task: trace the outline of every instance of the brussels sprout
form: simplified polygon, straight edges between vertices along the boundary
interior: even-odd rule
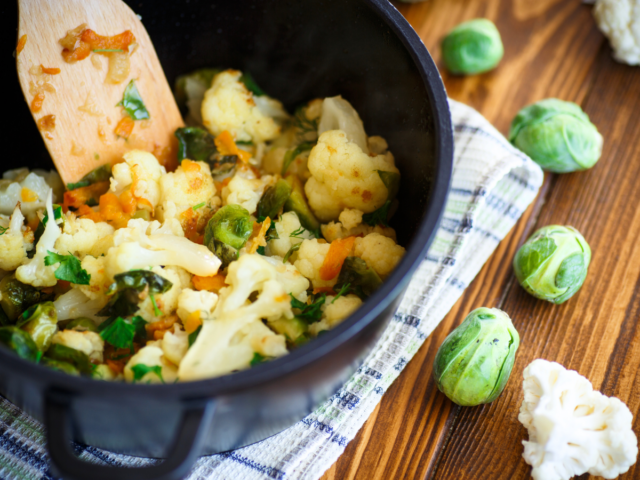
[[[196,161],[207,161],[212,160],[217,152],[217,149],[214,142],[214,138],[209,132],[204,129],[196,127],[185,127],[176,129],[175,134],[179,141],[178,158],[180,162],[184,159],[188,159]]]
[[[318,221],[308,205],[304,192],[303,186],[299,178],[294,174],[289,174],[284,180],[290,185],[292,190],[290,195],[284,205],[284,212],[292,211],[297,214],[302,226],[306,229],[314,233],[316,237],[320,238],[319,230],[320,228],[320,222]]]
[[[267,217],[275,219],[282,209],[285,203],[292,191],[292,186],[287,181],[280,179],[272,186],[267,189],[262,196],[258,204],[257,208],[258,222]]]
[[[16,279],[15,272],[4,277],[0,282],[0,305],[9,321],[14,322],[21,313],[28,308],[37,303],[48,300],[52,296],[43,293],[30,285],[24,284]]]
[[[204,243],[211,251],[215,253],[214,240],[221,242],[234,248],[239,249],[243,247],[251,234],[253,230],[253,222],[248,211],[240,205],[229,204],[219,209],[209,221],[205,230]]]
[[[138,310],[138,305],[141,301],[140,295],[147,287],[149,294],[159,294],[167,292],[173,286],[172,282],[157,274],[148,270],[134,270],[115,275],[114,282],[109,287],[106,294],[112,297],[104,308],[95,315],[100,316],[117,316],[126,317],[135,314]]]
[[[40,353],[36,344],[28,333],[14,326],[10,326],[6,327],[0,327],[0,344],[14,351],[21,358],[32,361],[37,362],[40,355]]]
[[[544,100],[523,108],[514,119],[511,125],[509,136],[509,141],[546,170],[557,173],[564,173],[589,169],[594,166],[601,156],[603,138],[596,128],[590,121],[588,117],[577,104],[552,98]]]
[[[98,332],[98,328],[94,321],[88,318],[84,317],[79,317],[79,318],[72,320],[65,326],[65,330],[73,330],[81,332],[88,331],[94,332]]]
[[[443,60],[448,70],[453,74],[470,75],[486,72],[495,68],[503,57],[504,50],[499,31],[491,21],[486,19],[477,19],[458,24],[444,39],[442,43],[442,50]]]
[[[81,373],[87,375],[91,375],[94,368],[90,361],[88,356],[84,352],[59,344],[53,344],[47,351],[43,358],[71,364],[76,369]]]
[[[364,299],[371,295],[383,283],[378,274],[362,259],[358,257],[350,257],[345,259],[336,283],[335,288],[340,288],[348,285],[348,290],[354,293]]]
[[[19,316],[16,325],[29,333],[40,350],[45,351],[49,346],[53,337],[58,330],[57,323],[57,312],[53,302],[45,302],[33,306],[28,309]]]
[[[303,320],[297,317],[289,318],[283,317],[277,320],[269,321],[268,326],[277,333],[285,336],[289,342],[294,342],[306,334],[308,327],[307,323]]]
[[[514,258],[513,266],[517,278],[522,287],[533,296],[556,304],[560,304],[567,300],[579,290],[586,277],[591,257],[591,249],[583,237],[574,227],[568,227],[552,225],[542,228],[534,233],[521,247]]]
[[[504,389],[511,373],[520,341],[519,336],[508,315],[499,309],[492,309],[483,307],[470,312],[461,325],[446,338],[438,350],[434,363],[434,375],[438,388],[455,403],[462,406],[474,406],[491,402],[497,398]]]
[[[230,263],[238,259],[239,253],[236,249],[226,244],[214,239],[213,241],[208,244],[204,244],[220,259],[222,263],[221,267],[224,269],[230,265]]]
[[[75,366],[68,362],[57,360],[51,358],[43,357],[40,362],[43,365],[58,371],[72,375],[79,376],[80,372]]]

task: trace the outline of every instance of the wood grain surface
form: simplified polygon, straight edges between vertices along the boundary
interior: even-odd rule
[[[636,187],[640,174],[640,70],[613,62],[608,44],[593,22],[591,8],[576,0],[431,0],[416,4],[396,4],[419,34],[439,66],[449,95],[478,109],[506,135],[513,116],[525,105],[550,96],[579,103],[605,137],[603,156],[593,170],[565,175],[547,175],[538,198],[502,243],[449,314],[428,339],[383,398],[382,402],[337,462],[325,475],[323,480],[344,479],[529,479],[531,469],[522,458],[522,442],[528,435],[517,419],[522,397],[522,371],[535,358],[557,361],[589,378],[596,389],[625,401],[634,415],[634,430],[640,433],[640,329],[638,325],[640,306],[640,190]],[[511,316],[522,340],[511,379],[502,395],[493,404],[474,408],[459,408],[438,391],[431,374],[436,350],[449,332],[462,321],[470,310],[482,306],[502,308]],[[535,229],[551,224],[567,224],[579,229],[592,247],[593,257],[586,282],[579,293],[563,305],[555,306],[527,295],[516,282],[510,265],[516,250]],[[439,43],[446,32],[462,21],[481,16],[494,20],[503,37],[505,58],[494,72],[468,78],[449,76],[441,65]],[[634,466],[622,479],[640,478],[640,468]]]

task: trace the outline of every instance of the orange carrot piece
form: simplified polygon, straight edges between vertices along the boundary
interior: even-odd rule
[[[199,172],[201,169],[200,165],[196,162],[186,159],[184,159],[181,164],[181,166],[185,172]]]
[[[202,277],[196,275],[192,277],[192,281],[196,290],[206,290],[216,292],[222,288],[226,286],[225,279],[226,279],[225,275],[217,274],[216,275],[207,277]]]
[[[321,280],[326,281],[332,280],[334,278],[338,275],[346,258],[350,253],[353,247],[355,240],[354,236],[344,238],[335,240],[331,243],[327,254],[319,271]]]
[[[87,204],[90,199],[98,200],[100,196],[106,193],[109,189],[110,184],[109,181],[105,181],[96,183],[95,184],[65,192],[64,197],[63,210],[68,211],[69,206],[75,209],[79,209],[82,206]]]
[[[33,202],[37,200],[38,199],[38,195],[33,191],[28,188],[24,187],[23,187],[21,191],[21,200],[24,202]]]
[[[201,312],[198,310],[191,313],[186,319],[183,323],[184,329],[186,333],[190,334],[194,332],[202,323]]]
[[[59,69],[61,68],[53,67],[49,67],[51,68],[45,67],[41,64],[40,66],[41,66],[42,71],[44,74],[55,75],[59,74],[61,70]]]
[[[24,48],[26,44],[27,40],[27,34],[23,34],[19,39],[16,48],[16,56],[18,56]]]
[[[260,246],[265,246],[267,245],[265,237],[268,230],[271,224],[271,220],[268,216],[262,223],[257,225],[261,225],[260,229],[255,236],[251,241],[251,245],[248,249],[248,253],[251,254],[255,253]],[[256,229],[256,223],[254,223],[254,234]]]
[[[30,108],[33,113],[38,113],[42,108],[43,103],[46,96],[42,93],[37,93],[34,97],[31,103]]]
[[[118,123],[114,131],[117,136],[127,139],[131,134],[135,125],[133,120],[128,116],[124,116]]]

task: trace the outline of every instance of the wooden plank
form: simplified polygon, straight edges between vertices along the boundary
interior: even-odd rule
[[[506,134],[512,118],[522,106],[545,97],[554,96],[582,103],[595,78],[593,65],[604,40],[591,19],[590,9],[576,2],[541,0],[537,2],[500,0],[476,1],[431,0],[424,3],[410,5],[398,4],[399,8],[420,35],[443,72],[438,45],[443,35],[455,25],[470,18],[485,17],[494,20],[502,33],[506,51],[504,60],[496,71],[475,77],[461,78],[442,73],[450,97],[475,107]],[[469,311],[480,306],[496,306],[504,298],[513,282],[511,260],[522,238],[530,233],[537,220],[537,214],[553,186],[554,177],[548,177],[537,200],[503,242],[456,305],[422,347],[383,398],[380,406],[335,465],[325,474],[324,479],[368,478],[430,478],[453,425],[458,409],[438,391],[432,379],[432,365],[437,348],[451,330],[458,325]]]
[[[526,438],[526,431],[516,419],[523,398],[521,386],[523,369],[536,357],[557,361],[589,378],[595,387],[626,402],[634,415],[634,431],[640,431],[639,411],[640,407],[640,330],[637,325],[640,308],[640,192],[636,185],[640,174],[640,123],[636,120],[640,107],[640,70],[614,63],[607,48],[600,53],[596,66],[599,75],[583,107],[606,138],[603,157],[591,171],[559,176],[540,215],[537,226],[552,224],[569,224],[579,229],[591,245],[593,257],[585,285],[576,296],[560,307],[531,298],[516,284],[510,289],[502,308],[510,314],[522,338],[522,345],[507,389],[493,405],[462,410],[453,427],[451,438],[434,475],[436,479],[463,479],[480,478],[503,479],[525,479],[530,477],[530,467],[523,462],[521,441]],[[639,478],[640,469],[634,467],[620,479]]]

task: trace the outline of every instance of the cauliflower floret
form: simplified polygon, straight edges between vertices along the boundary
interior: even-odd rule
[[[314,238],[313,234],[309,231],[305,229],[300,230],[302,227],[296,212],[288,212],[281,215],[280,219],[274,223],[279,238],[270,240],[267,247],[267,256],[275,255],[284,258],[288,251],[295,245],[300,243],[304,240]],[[290,256],[289,261],[293,263],[297,257],[297,251]],[[290,236],[296,232],[301,232],[295,236]]]
[[[165,168],[161,166],[155,156],[148,152],[140,150],[131,150],[123,155],[124,162],[113,165],[111,183],[111,190],[118,196],[128,188],[126,187],[131,187],[133,195],[138,201],[138,208],[154,208],[158,205],[160,198],[160,189],[159,182],[161,177],[166,174]]]
[[[62,330],[64,331],[59,331],[52,337],[52,344],[60,344],[79,351],[85,353],[90,359],[101,363],[103,359],[104,341],[98,333],[88,331]]]
[[[349,142],[347,134],[340,130],[330,130],[321,135],[316,146],[312,149],[309,157],[308,166],[312,175],[305,185],[305,191],[311,207],[318,218],[324,222],[337,219],[342,210],[347,207],[357,209],[365,213],[373,212],[384,204],[388,196],[388,192],[377,171],[387,171],[399,173],[391,156],[385,155],[369,156],[355,143]]]
[[[14,270],[22,264],[27,255],[27,249],[31,245],[25,241],[22,230],[24,223],[24,217],[18,205],[17,205],[12,215],[8,226],[0,235],[0,269],[8,271]]]
[[[333,130],[341,130],[346,134],[348,141],[357,144],[365,154],[369,153],[367,138],[363,124],[357,112],[350,103],[340,96],[325,98],[322,103],[322,111],[318,126],[318,135],[321,135],[325,132]]]
[[[31,219],[36,211],[45,207],[45,201],[49,190],[53,190],[53,201],[58,201],[62,199],[64,188],[58,174],[54,171],[48,172],[40,170],[35,170],[30,173],[28,168],[19,168],[21,169],[10,170],[3,173],[3,177],[0,181],[0,214],[10,215],[20,202],[20,207],[23,214]]]
[[[167,292],[160,294],[155,294],[154,297],[157,306],[163,315],[170,315],[175,312],[178,307],[178,301],[180,293],[183,288],[182,282],[183,280],[175,267],[168,267],[164,268],[157,266],[150,271],[168,280],[172,283],[172,287]],[[147,296],[139,305],[139,311],[136,313],[149,323],[158,321],[158,317],[155,313],[155,310],[150,296]]]
[[[303,241],[298,252],[298,257],[294,264],[297,270],[303,275],[311,281],[314,288],[333,287],[337,281],[337,277],[327,281],[320,279],[320,269],[329,250],[331,244],[325,243],[319,243],[317,239],[312,239]]]
[[[246,254],[230,264],[226,282],[231,286],[220,289],[220,297],[212,317],[203,321],[202,329],[195,342],[180,363],[179,376],[181,380],[192,380],[222,375],[235,370],[248,368],[258,345],[262,345],[271,357],[286,354],[285,339],[265,339],[266,333],[253,323],[262,323],[261,319],[274,320],[283,317],[292,318],[293,314],[287,289],[278,281],[279,274],[276,268],[259,254]],[[255,291],[258,297],[253,303],[249,303]]]
[[[201,312],[201,317],[207,318],[212,314],[219,297],[215,293],[204,290],[198,291],[186,288],[181,291],[178,299],[177,316],[184,322],[193,313],[197,311]]]
[[[266,188],[276,182],[274,176],[266,175],[258,179],[247,179],[242,175],[236,174],[227,185],[222,190],[222,199],[224,205],[234,204],[242,206],[251,214],[256,212],[259,201]]]
[[[127,382],[133,382],[135,377],[132,368],[137,365],[144,365],[149,367],[161,366],[161,379],[155,372],[150,371],[141,378],[135,381],[143,383],[173,383],[177,378],[177,367],[164,357],[164,353],[160,345],[162,342],[148,342],[146,346],[142,348],[134,355],[129,360],[124,369],[124,377]]]
[[[283,335],[276,334],[261,321],[256,321],[248,324],[236,334],[235,340],[239,340],[249,345],[253,351],[265,357],[279,357],[287,354],[286,339]]]
[[[593,13],[600,29],[608,38],[614,51],[614,58],[619,61],[631,65],[640,65],[640,0],[597,0]]]
[[[361,306],[362,300],[355,295],[350,294],[345,296],[341,296],[336,299],[335,296],[327,296],[324,304],[322,307],[322,316],[320,321],[314,323],[309,326],[309,332],[316,337],[320,332],[330,330],[340,323]]]
[[[204,204],[195,211],[196,215],[200,216],[208,214],[220,205],[220,199],[215,196],[216,191],[209,165],[204,162],[192,162],[185,159],[175,171],[162,176],[159,182],[161,194],[160,207],[157,213],[157,218],[161,221],[165,220],[164,212],[170,212],[173,218],[177,218],[188,209],[198,205]]]
[[[82,259],[86,255],[92,252],[96,243],[100,240],[105,238],[113,234],[114,228],[106,222],[95,222],[90,219],[75,218],[77,217],[71,212],[66,216],[61,235],[57,240],[55,246],[58,251],[66,254],[70,253],[77,256]]]
[[[227,70],[215,76],[211,86],[205,93],[201,111],[204,125],[215,137],[227,129],[238,141],[252,141],[256,143],[268,141],[277,137],[280,133],[281,128],[272,117],[267,116],[275,111],[284,111],[280,103],[272,99],[269,103],[262,100],[257,104],[254,96],[240,80],[242,73],[234,70]],[[279,108],[275,108],[275,103],[280,104]]]
[[[276,279],[285,289],[289,293],[302,302],[306,302],[307,298],[307,291],[310,285],[308,280],[299,272],[295,266],[283,263],[281,258],[277,257],[272,257],[264,256],[263,259],[270,264],[275,270]]]
[[[397,245],[392,239],[377,233],[372,233],[362,238],[356,238],[354,245],[354,255],[361,258],[366,261],[369,266],[374,269],[382,279],[386,278],[400,261],[405,253],[405,249],[401,246]]]
[[[385,227],[381,225],[371,226],[362,223],[363,212],[357,209],[345,209],[340,213],[339,222],[333,222],[321,225],[322,234],[327,241],[331,242],[337,239],[352,236],[361,237],[375,232],[392,239],[396,241],[396,233],[394,229],[390,227]]]
[[[173,332],[169,331],[165,333],[161,342],[164,357],[175,365],[179,365],[189,348],[189,334],[182,330],[178,324],[174,324]]]
[[[20,282],[37,287],[47,287],[56,285],[57,281],[55,276],[55,272],[59,265],[58,263],[49,266],[45,266],[44,262],[49,250],[58,253],[54,247],[56,241],[61,234],[61,230],[55,221],[47,221],[44,231],[36,246],[36,252],[33,258],[16,269],[16,277]],[[50,189],[47,198],[46,207],[49,220],[55,218],[52,206],[52,190]]]
[[[523,441],[525,461],[533,467],[532,476],[535,480],[562,480],[587,473],[612,479],[625,472],[635,463],[638,452],[637,439],[632,429],[633,416],[625,404],[615,397],[608,397],[594,390],[590,382],[575,371],[567,370],[558,363],[536,359],[524,371],[524,398],[518,419],[528,429],[529,441]]]
[[[78,285],[74,287],[79,289],[87,298],[94,300],[103,300],[104,304],[107,304],[106,291],[113,281],[113,277],[107,276],[105,268],[105,263],[106,257],[95,257],[88,255],[82,259],[81,264],[82,268],[90,275],[90,280],[89,285]]]
[[[107,318],[103,317],[97,317],[96,314],[106,305],[108,298],[104,295],[92,299],[88,297],[76,285],[67,292],[61,295],[53,302],[57,313],[57,319],[60,321],[82,317],[90,318],[98,323],[101,323]]]

